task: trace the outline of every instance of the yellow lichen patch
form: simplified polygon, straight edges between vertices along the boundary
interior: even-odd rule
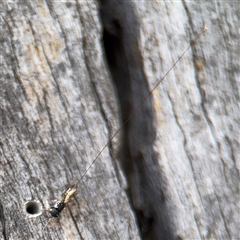
[[[55,58],[53,59],[57,59],[58,54],[59,50],[59,46],[58,43],[56,44],[53,42],[49,42],[49,48],[51,52],[53,57]]]
[[[40,41],[41,47],[44,53],[44,57],[52,61],[60,61],[60,55],[64,45],[63,41],[59,37],[55,28],[53,24],[49,24],[50,19],[46,19],[46,21],[44,21],[41,23],[36,23],[35,28],[36,26],[40,39]]]
[[[44,73],[47,74],[49,73],[49,69],[45,60],[42,52],[40,48],[36,45],[29,45],[28,43],[27,47],[29,55],[28,54],[28,59],[29,71],[31,71],[33,76],[33,74],[36,75]]]
[[[203,79],[206,79],[206,75],[204,63],[201,59],[199,59],[195,61],[196,66],[199,72],[200,70],[201,73],[201,77],[202,75]]]
[[[48,17],[49,15],[49,14],[46,8],[45,9],[45,4],[44,6],[42,2],[36,2],[37,8],[38,8],[38,12],[42,14],[44,17]]]
[[[36,44],[33,48],[35,53],[36,53],[36,55],[40,57],[40,50]]]
[[[55,25],[53,21],[52,22],[52,17],[47,9],[43,3],[39,3],[38,6],[38,14],[41,15],[37,18],[42,20],[40,21],[36,21],[34,22],[34,26],[40,38],[41,45],[43,49],[44,53],[45,56],[51,60],[53,60],[57,61],[59,58],[59,54],[61,50],[61,49],[64,45],[64,43],[61,39],[57,33],[58,32],[55,28]]]
[[[40,97],[42,94],[42,88],[46,89],[49,88],[51,79],[52,79],[51,74],[50,65],[49,67],[49,62],[56,61],[58,62],[61,50],[60,50],[62,45],[61,40],[58,39],[55,29],[51,27],[49,29],[45,28],[43,24],[37,23],[33,26],[38,29],[37,30],[40,37],[40,41],[30,43],[26,45],[27,49],[27,53],[25,56],[27,64],[27,69],[24,70],[21,75],[23,76],[23,85],[26,90],[26,93],[33,91]],[[28,89],[30,86],[31,90]]]
[[[195,61],[196,65],[196,67],[197,67],[199,71],[203,71],[204,69],[204,64],[202,60],[199,59]]]

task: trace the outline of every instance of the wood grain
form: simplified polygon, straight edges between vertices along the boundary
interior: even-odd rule
[[[239,6],[235,3],[160,2],[102,1],[97,2],[89,1],[65,2],[52,1],[20,2],[1,2],[0,30],[1,34],[0,107],[1,113],[0,138],[0,238],[5,239],[189,239],[239,239],[239,233],[239,140],[239,63],[238,30]],[[43,230],[49,218],[46,210],[40,217],[29,218],[24,209],[24,203],[29,200],[39,200],[43,208],[48,208],[52,201],[59,198],[68,185],[77,181],[111,137],[132,111],[167,71],[202,29],[206,23],[208,30],[187,54],[119,134],[113,140],[79,184],[76,196],[61,213],[59,218],[51,220]]]

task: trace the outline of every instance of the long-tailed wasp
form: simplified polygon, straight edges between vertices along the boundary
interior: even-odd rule
[[[56,202],[54,206],[49,209],[49,212],[52,218],[55,218],[59,216],[59,215],[66,205],[72,198],[75,194],[76,190],[77,190],[76,185],[72,185],[74,186],[68,188],[67,190],[63,192],[62,197]]]
[[[177,60],[167,72],[158,82],[152,89],[145,97],[142,102],[140,102],[138,106],[135,108],[127,119],[113,135],[97,155],[96,157],[88,167],[83,174],[73,186],[68,188],[67,190],[63,192],[62,197],[56,202],[54,206],[47,210],[51,214],[51,218],[55,218],[58,217],[65,206],[71,199],[74,195],[77,189],[77,185],[85,176],[89,170],[94,164],[105,149],[111,142],[114,137],[119,133],[124,126],[139,109],[158,86],[165,78],[169,73],[177,64],[180,60],[190,48],[207,29],[205,25],[202,31],[195,39]]]

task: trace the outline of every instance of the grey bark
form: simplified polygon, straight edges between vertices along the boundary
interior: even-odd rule
[[[10,239],[138,239],[138,233],[135,221],[124,188],[120,183],[116,175],[117,168],[112,145],[107,148],[85,177],[78,185],[78,190],[75,197],[61,213],[59,218],[53,220],[43,229],[49,217],[46,210],[40,217],[32,218],[25,214],[24,203],[29,200],[38,200],[44,208],[48,208],[52,200],[60,198],[62,193],[70,183],[77,181],[106,143],[111,135],[117,130],[118,125],[117,106],[112,85],[106,67],[101,40],[101,28],[97,5],[93,2],[68,3],[64,2],[39,2],[6,3],[2,4],[4,11],[1,18],[2,58],[1,79],[1,201],[3,208],[4,224],[2,228],[3,238]]]
[[[36,2],[4,2],[1,6],[1,44],[0,99],[1,115],[0,138],[0,205],[1,231],[3,239],[140,239],[239,239],[239,139],[239,51],[238,32],[239,6],[235,3],[189,3],[184,1],[171,3],[157,2],[104,1],[94,2]],[[81,177],[103,147],[136,107],[169,69],[203,27],[205,23],[209,29],[193,46],[162,83],[145,102],[104,151],[79,184],[76,196],[61,213],[59,218],[51,220],[43,230],[50,216],[46,209],[38,218],[26,213],[24,203],[30,200],[37,200],[43,208],[48,208],[52,200],[60,198],[62,191]]]

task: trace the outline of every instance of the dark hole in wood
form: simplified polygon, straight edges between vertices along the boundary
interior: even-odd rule
[[[25,205],[25,210],[27,214],[32,215],[36,215],[40,214],[42,210],[41,205],[39,202],[35,201],[28,201]]]

